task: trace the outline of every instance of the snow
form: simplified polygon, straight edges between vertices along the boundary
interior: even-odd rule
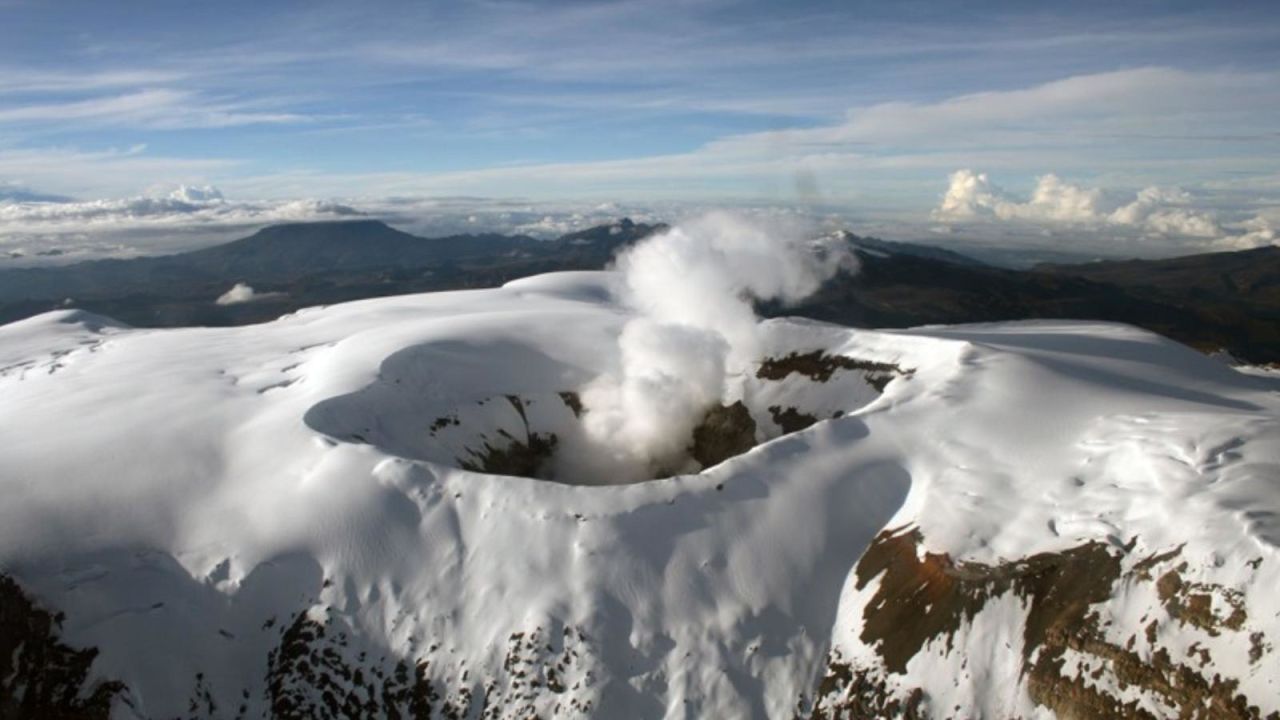
[[[790,378],[781,393],[860,410],[775,440],[699,474],[621,486],[584,487],[464,471],[422,450],[421,433],[437,417],[496,395],[544,396],[580,387],[618,363],[616,337],[629,318],[610,273],[563,273],[520,280],[498,289],[384,298],[304,310],[267,324],[234,328],[134,329],[79,311],[58,311],[0,328],[0,565],[45,605],[66,612],[65,641],[101,649],[93,672],[128,684],[139,717],[184,714],[198,672],[221,705],[234,707],[247,690],[251,717],[264,712],[266,656],[279,634],[263,628],[310,607],[327,611],[384,653],[448,658],[438,672],[497,673],[509,635],[538,628],[580,627],[591,640],[587,666],[596,680],[582,691],[602,716],[791,716],[801,695],[811,695],[833,642],[856,656],[858,597],[847,580],[863,549],[883,527],[917,525],[930,550],[977,562],[997,562],[1099,539],[1121,544],[1137,537],[1138,556],[1181,546],[1197,580],[1244,589],[1250,620],[1277,638],[1280,523],[1280,379],[1243,373],[1143,330],[1105,323],[1029,322],[875,333],[798,320],[769,320],[761,330],[766,355],[818,348],[915,369],[874,400],[855,387]],[[1017,599],[1006,595],[971,620],[958,646],[989,648],[983,687],[1016,682],[1016,665],[999,660],[1004,642],[1021,641]],[[1180,648],[1199,638],[1265,713],[1278,708],[1273,655],[1256,667],[1238,662],[1237,637],[1184,628]],[[941,674],[936,707],[991,703],[991,712],[1033,714],[1024,692],[978,698],[974,684],[947,691],[957,658],[931,646],[910,669],[912,683]],[[1137,587],[1108,609],[1119,619],[1159,601]]]

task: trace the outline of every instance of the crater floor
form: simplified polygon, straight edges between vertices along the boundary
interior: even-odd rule
[[[669,465],[655,467],[624,479],[581,472],[566,454],[581,452],[596,440],[589,437],[583,423],[586,408],[577,389],[555,389],[487,396],[442,412],[430,393],[431,383],[397,372],[402,364],[415,371],[430,372],[432,349],[426,346],[417,350],[428,358],[414,363],[398,357],[395,367],[384,368],[372,385],[342,396],[326,400],[307,414],[314,429],[337,441],[366,444],[409,459],[429,461],[482,473],[527,477],[573,485],[607,485],[648,480],[707,469],[779,437],[858,410],[878,398],[890,381],[912,373],[894,364],[826,354],[823,349],[796,351],[760,360],[754,373],[734,384],[734,396],[708,408],[687,438],[685,453]],[[490,378],[495,386],[516,386],[519,378]],[[424,391],[416,397],[406,387]],[[381,401],[395,395],[395,404]]]

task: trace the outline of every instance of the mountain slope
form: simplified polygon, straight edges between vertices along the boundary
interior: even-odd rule
[[[1103,261],[1073,265],[1039,265],[1036,269],[1043,272],[1080,277],[1130,288],[1174,294],[1191,292],[1193,297],[1206,300],[1244,299],[1280,307],[1280,247],[1271,246],[1247,250],[1202,254],[1158,260]]]
[[[374,268],[414,267],[484,255],[500,254],[536,247],[540,242],[526,236],[507,236],[496,234],[464,235],[439,238],[421,238],[395,229],[376,219],[270,226],[244,239],[172,257],[177,261],[219,278],[274,281],[299,277],[314,273],[341,270],[356,271]]]
[[[70,297],[73,305],[142,326],[234,325],[266,321],[303,307],[405,293],[494,286],[521,277],[549,272],[604,269],[618,249],[666,227],[622,220],[548,240],[493,235],[417,238],[371,220],[274,226],[232,243],[174,256],[106,261],[64,267],[0,271],[0,322],[16,320],[59,307]],[[843,237],[860,257],[863,270],[856,281],[845,277],[799,307],[766,309],[866,327],[906,327],[930,323],[954,323],[1038,318],[1107,320],[1135,324],[1210,352],[1225,349],[1240,360],[1256,363],[1280,362],[1280,253],[1269,249],[1188,257],[1173,260],[1042,267],[1032,272],[996,268],[942,248],[859,237],[845,231]],[[213,301],[239,282],[248,282],[260,293],[252,303],[218,306]]]
[[[415,267],[452,262],[468,257],[500,255],[521,250],[536,250],[542,243],[529,237],[488,234],[426,239],[398,231],[375,219],[274,225],[245,238],[213,247],[171,255],[118,260],[100,260],[59,267],[10,269],[0,272],[0,300],[56,299],[66,297],[107,297],[141,293],[162,295],[187,289],[191,284],[249,282],[283,283],[317,273],[358,272],[371,269]]]
[[[1017,271],[987,266],[958,264],[927,257],[860,251],[861,271],[856,277],[842,277],[799,306],[768,310],[866,327],[903,327],[931,323],[954,323],[1030,319],[1093,319],[1135,324],[1209,352],[1225,348],[1238,358],[1260,363],[1280,360],[1280,305],[1271,296],[1272,276],[1278,273],[1275,253],[1255,253],[1248,257],[1235,253],[1194,256],[1176,261],[1139,261],[1128,269],[1108,270],[1109,265],[1062,266],[1033,271]],[[1253,288],[1237,294],[1229,290],[1222,265],[1243,273],[1237,286]]]
[[[36,642],[63,647],[58,658],[93,649],[88,671],[55,676],[84,697],[108,697],[117,717],[529,717],[859,717],[911,712],[916,716],[1073,717],[1124,705],[1157,717],[1211,707],[1215,718],[1280,713],[1277,654],[1280,514],[1277,381],[1240,374],[1184,347],[1128,326],[1042,321],[879,333],[785,318],[765,323],[760,372],[738,388],[764,443],[699,473],[622,486],[577,486],[471,470],[463,448],[512,453],[544,428],[571,433],[574,390],[617,362],[617,335],[627,316],[610,273],[569,273],[528,278],[499,289],[377,299],[302,311],[263,326],[136,331],[82,312],[59,312],[0,327],[0,569],[20,588],[22,619],[64,613]],[[0,677],[0,700],[17,701],[32,676]],[[811,425],[779,437],[774,430],[809,412]]]
[[[1265,247],[1250,250],[1204,254],[1160,260],[1109,261],[1078,265],[1050,265],[1037,268],[1042,272],[1081,278],[1124,288],[1136,298],[1175,307],[1192,316],[1194,324],[1217,336],[1216,345],[1242,358],[1258,362],[1280,363],[1280,247]],[[1144,326],[1176,337],[1185,331],[1183,327],[1156,323]],[[1203,342],[1207,349],[1218,349]]]
[[[862,251],[864,255],[891,256],[903,256],[936,260],[956,265],[981,267],[987,264],[967,255],[932,245],[895,241],[887,241],[872,237],[859,236],[847,231],[840,232],[854,248]]]

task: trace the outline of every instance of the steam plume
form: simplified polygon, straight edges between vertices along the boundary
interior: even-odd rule
[[[692,431],[712,406],[740,398],[742,379],[760,357],[759,322],[752,305],[754,300],[798,301],[816,290],[842,267],[853,268],[853,258],[841,240],[806,241],[803,227],[754,224],[728,213],[713,213],[649,238],[623,252],[614,263],[623,280],[623,301],[636,313],[620,333],[618,369],[596,379],[581,391],[584,408],[582,448],[560,454],[559,474],[596,478],[597,483],[625,482],[661,471],[679,472],[699,469],[686,455]]]

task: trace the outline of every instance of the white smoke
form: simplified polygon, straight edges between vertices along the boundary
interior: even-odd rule
[[[760,358],[760,325],[752,304],[756,300],[795,302],[812,293],[842,268],[853,269],[853,257],[839,237],[807,242],[803,227],[754,224],[739,216],[715,212],[651,237],[621,253],[614,264],[623,281],[623,302],[637,314],[624,327],[619,339],[617,371],[599,377],[582,390],[584,436],[569,442],[583,445],[560,453],[557,475],[578,477],[602,484],[626,482],[661,472],[679,472],[699,469],[686,455],[694,429],[713,406],[740,398],[742,380]]]

